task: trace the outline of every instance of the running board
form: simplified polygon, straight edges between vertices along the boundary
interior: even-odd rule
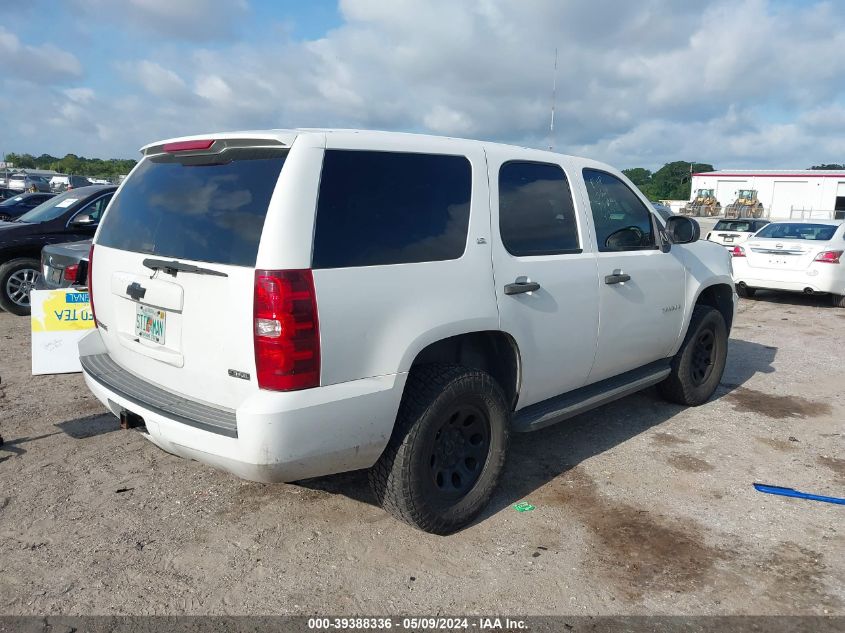
[[[526,407],[514,413],[512,420],[512,429],[517,432],[527,432],[543,428],[646,388],[660,382],[669,375],[671,358],[667,358],[649,364],[639,368],[598,382]]]

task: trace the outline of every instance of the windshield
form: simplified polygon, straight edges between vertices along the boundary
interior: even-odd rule
[[[719,220],[713,230],[723,230],[741,232],[753,232],[752,223],[748,221],[731,221]]]
[[[771,223],[766,226],[757,233],[755,237],[760,238],[825,241],[831,240],[838,227],[837,225],[806,223]]]
[[[114,248],[134,252],[199,261],[254,267],[260,238],[269,204],[286,156],[286,151],[260,148],[229,149],[223,156],[187,156],[161,155],[145,159],[136,169],[113,201],[101,224],[97,243]]]
[[[24,199],[23,196],[15,196],[4,200],[1,204],[0,202],[0,207],[9,206],[14,206]]]
[[[53,197],[39,205],[20,217],[17,221],[28,223],[43,223],[54,219],[60,216],[66,212],[68,208],[74,204],[80,199],[80,195],[71,191]]]

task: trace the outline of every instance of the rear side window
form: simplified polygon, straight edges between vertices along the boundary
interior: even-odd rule
[[[504,163],[499,172],[499,223],[502,242],[509,253],[516,256],[547,255],[580,252],[574,208],[570,188],[562,168],[558,165],[517,161]]]
[[[592,211],[599,252],[650,249],[657,248],[651,212],[641,200],[618,178],[608,173],[592,169],[583,169],[583,175]]]
[[[327,150],[324,158],[317,209],[313,261],[313,268],[333,268],[423,262],[456,259],[463,255],[467,238],[471,192],[471,167],[467,158],[460,156],[367,151]]]
[[[113,248],[147,254],[239,266],[254,266],[259,242],[270,200],[287,153],[277,149],[252,148],[230,150],[221,155],[184,157],[167,154],[148,158],[141,163],[127,180],[102,221],[96,243]]]

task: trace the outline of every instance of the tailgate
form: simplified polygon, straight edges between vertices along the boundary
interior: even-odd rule
[[[108,209],[96,237],[92,263],[92,301],[109,355],[115,362],[148,383],[191,399],[234,410],[256,388],[252,316],[255,262],[266,215],[287,154],[281,143],[253,146],[261,141],[228,141],[207,142],[200,151],[159,151],[143,159],[119,190]]]
[[[777,239],[753,239],[748,241],[745,247],[747,262],[750,267],[763,269],[804,270],[812,263],[816,255],[821,249],[812,243],[802,242],[798,240],[793,241]]]

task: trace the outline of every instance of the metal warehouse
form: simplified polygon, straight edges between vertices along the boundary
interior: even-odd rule
[[[737,171],[726,170],[692,174],[692,198],[700,190],[712,190],[723,210],[736,201],[741,192],[751,190],[763,207],[763,216],[774,219],[799,218],[835,218],[845,217],[845,170],[799,170],[779,171],[745,170]]]

